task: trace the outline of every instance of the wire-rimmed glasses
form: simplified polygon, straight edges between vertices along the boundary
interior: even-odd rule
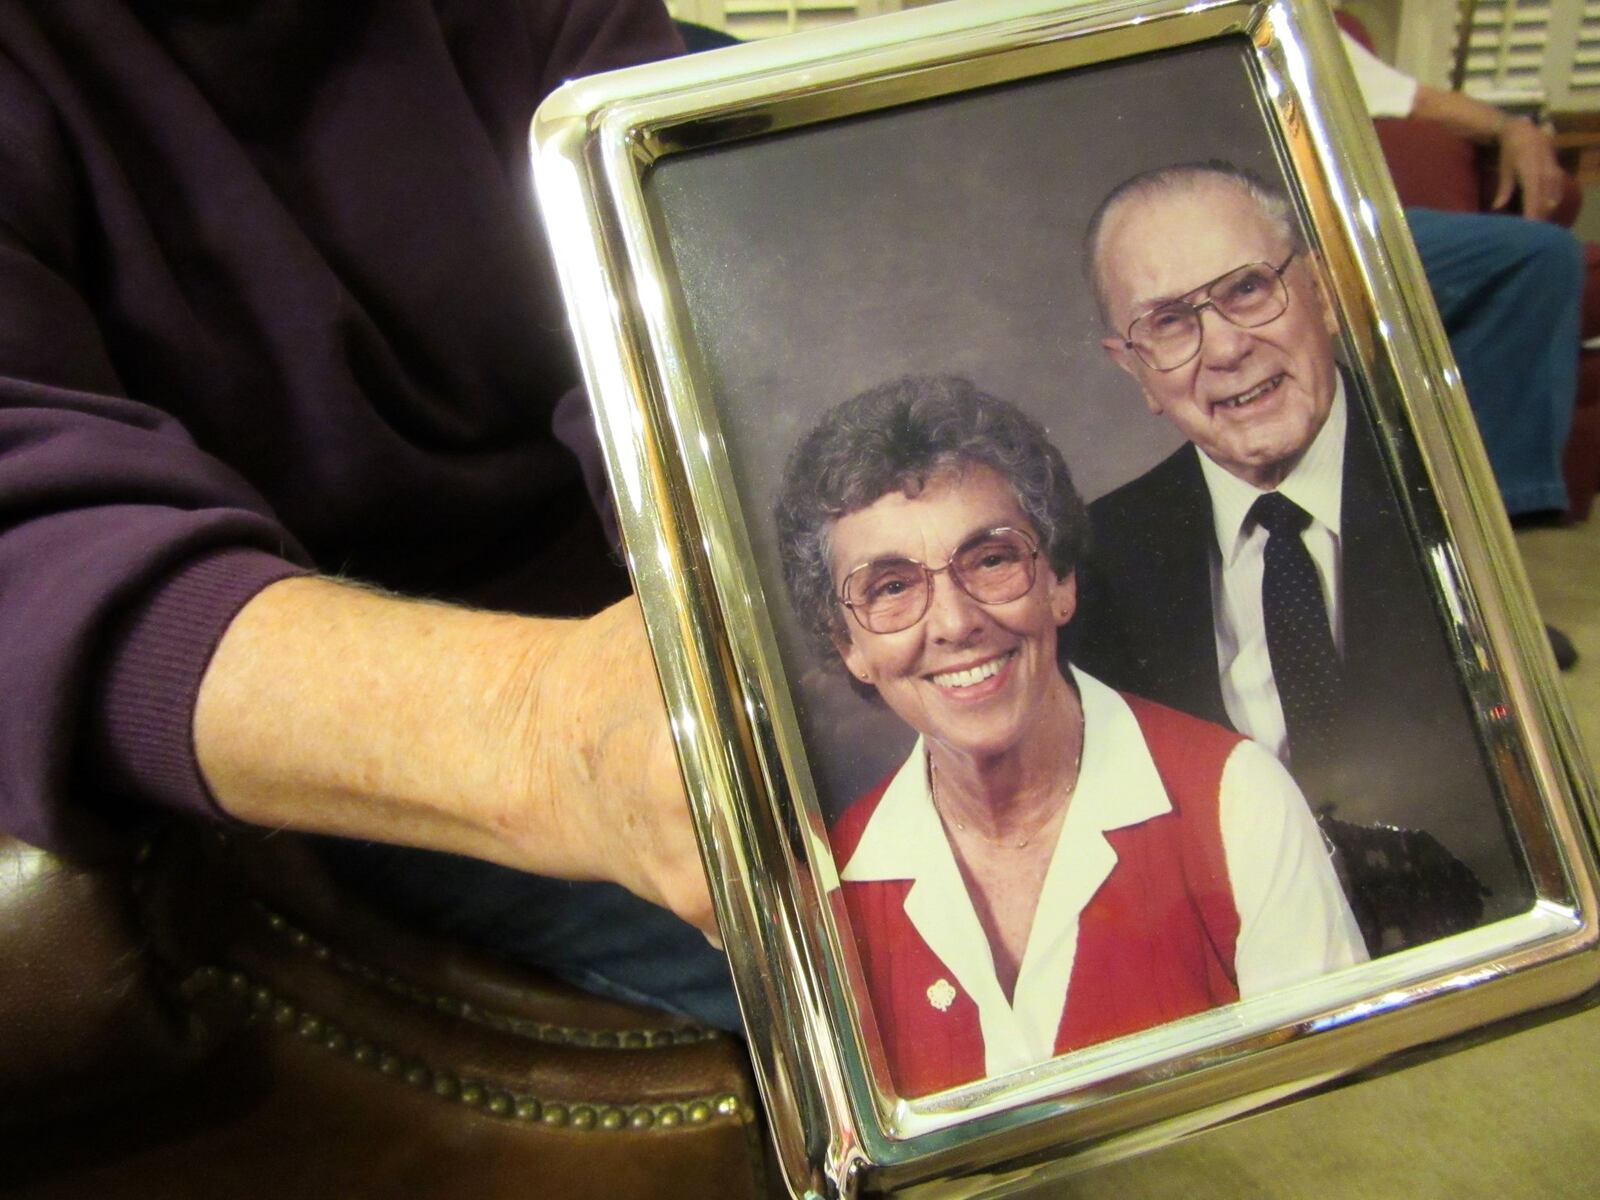
[[[1123,344],[1154,370],[1166,372],[1179,368],[1199,354],[1203,339],[1202,312],[1209,307],[1229,322],[1242,328],[1256,328],[1277,318],[1288,308],[1288,293],[1282,277],[1297,252],[1292,250],[1279,266],[1263,262],[1247,263],[1189,292],[1185,297],[1166,302],[1137,317],[1128,328]]]
[[[903,631],[919,622],[931,606],[934,575],[948,571],[952,581],[967,595],[983,605],[997,605],[1019,599],[1034,586],[1038,547],[1035,538],[1023,530],[1000,526],[975,535],[962,544],[945,564],[935,568],[908,557],[887,557],[860,564],[848,573],[839,588],[839,599],[863,628],[878,635]]]

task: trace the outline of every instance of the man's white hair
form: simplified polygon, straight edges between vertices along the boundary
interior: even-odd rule
[[[1112,319],[1100,260],[1105,227],[1113,213],[1129,202],[1194,190],[1210,182],[1236,187],[1251,199],[1268,221],[1280,231],[1292,250],[1300,251],[1305,244],[1288,195],[1252,171],[1221,159],[1169,165],[1148,170],[1123,181],[1110,191],[1093,212],[1083,239],[1083,262],[1093,288],[1102,322],[1110,329]]]

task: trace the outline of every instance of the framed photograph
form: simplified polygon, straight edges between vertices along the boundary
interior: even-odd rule
[[[783,1176],[794,1195],[1000,1195],[1046,1186],[1063,1173],[1592,1000],[1598,982],[1594,794],[1447,344],[1326,7],[1319,0],[1062,3],[968,0],[578,81],[552,95],[533,123],[535,175],[593,405],[629,563],[645,612]]]

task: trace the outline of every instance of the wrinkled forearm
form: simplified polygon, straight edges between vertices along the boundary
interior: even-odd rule
[[[1498,108],[1459,92],[1448,91],[1419,84],[1413,106],[1412,116],[1438,121],[1462,137],[1482,145],[1496,145],[1503,128],[1512,118]]]
[[[540,660],[548,657],[558,623],[405,600],[323,578],[285,580],[261,591],[229,626],[202,681],[195,712],[195,749],[203,775],[224,811],[245,822],[434,847],[563,875],[559,861],[544,861],[537,846],[517,850],[495,834],[513,794],[532,804],[543,789],[529,786],[543,764],[522,753]]]
[[[1560,204],[1566,181],[1555,155],[1554,144],[1544,130],[1526,117],[1514,117],[1466,95],[1419,86],[1412,114],[1432,118],[1469,140],[1497,148],[1497,181],[1490,208],[1504,209],[1519,190],[1523,215],[1544,219]]]
[[[589,619],[568,621],[522,617],[406,600],[321,578],[296,578],[269,585],[247,604],[228,627],[201,683],[194,720],[196,754],[202,772],[223,811],[248,823],[413,845],[463,854],[554,877],[611,880],[709,930],[714,929],[710,901],[638,606],[631,598]]]

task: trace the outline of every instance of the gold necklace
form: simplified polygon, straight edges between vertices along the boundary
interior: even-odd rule
[[[1038,836],[1065,808],[1074,794],[1081,771],[1083,740],[1081,736],[1074,762],[1072,779],[1059,803],[1019,842],[1010,842],[992,838],[979,830],[970,828],[951,813],[946,813],[940,804],[936,768],[930,751],[927,758],[930,798],[937,814],[952,823],[961,834],[970,834],[990,845],[1000,849],[1019,850],[1027,848]]]

